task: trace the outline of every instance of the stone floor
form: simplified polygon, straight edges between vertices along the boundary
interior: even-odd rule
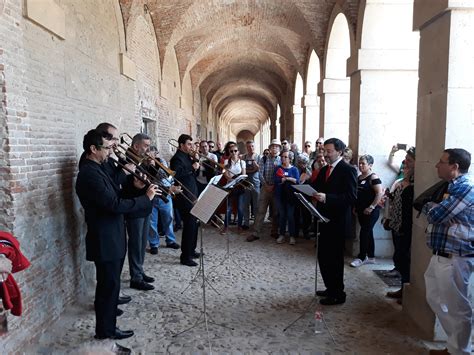
[[[208,279],[206,286],[207,309],[210,319],[226,327],[209,324],[207,334],[204,324],[176,337],[172,335],[196,323],[203,307],[201,281],[190,283],[198,269],[179,265],[179,250],[160,248],[159,255],[146,254],[145,271],[156,279],[155,290],[146,292],[133,290],[128,287],[128,270],[124,270],[122,288],[125,293],[134,297],[131,303],[121,306],[125,313],[118,319],[118,326],[123,329],[134,329],[136,336],[119,342],[133,349],[136,354],[194,354],[198,353],[235,354],[408,354],[427,353],[417,329],[401,312],[402,308],[394,301],[384,297],[387,287],[371,269],[391,268],[388,261],[380,261],[375,265],[365,265],[358,269],[346,267],[345,273],[347,301],[344,305],[320,307],[327,327],[321,334],[315,334],[314,307],[300,320],[287,330],[283,331],[312,301],[314,293],[314,240],[299,239],[295,247],[287,243],[280,245],[268,237],[252,243],[245,242],[245,235],[229,233],[231,258],[224,259],[226,252],[226,238],[211,228],[204,230],[205,268]],[[91,294],[87,301],[73,306],[42,336],[38,345],[25,351],[34,354],[54,354],[75,353],[82,344],[93,343],[94,319]],[[317,289],[323,289],[320,275]],[[225,262],[219,267],[215,268],[221,261]]]

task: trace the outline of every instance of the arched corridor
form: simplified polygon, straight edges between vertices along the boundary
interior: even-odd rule
[[[101,122],[110,122],[123,134],[147,133],[163,159],[169,161],[177,150],[167,142],[185,133],[197,140],[222,144],[234,140],[243,154],[246,142],[252,140],[259,155],[275,140],[287,140],[303,149],[305,140],[314,143],[318,137],[338,137],[352,149],[354,164],[360,155],[369,154],[375,158],[374,170],[381,178],[384,188],[390,187],[397,175],[389,166],[388,157],[393,144],[416,146],[415,191],[416,196],[438,180],[434,166],[444,148],[461,147],[474,153],[473,99],[474,95],[474,5],[469,1],[391,0],[218,0],[212,1],[190,0],[0,0],[0,229],[11,231],[21,244],[22,251],[32,262],[31,268],[15,275],[23,296],[23,316],[8,316],[9,332],[0,336],[0,348],[9,353],[30,348],[74,304],[86,305],[95,282],[94,265],[85,259],[85,215],[75,189],[84,134]],[[388,310],[394,317],[407,317],[414,325],[409,344],[399,351],[422,350],[418,338],[444,340],[437,320],[426,302],[423,275],[432,252],[425,244],[426,218],[413,219],[411,283],[404,290],[403,309],[392,307],[378,297],[364,298],[359,285],[349,284],[349,293],[356,296],[349,304],[377,302],[375,314],[361,306],[367,321]],[[259,285],[257,276],[251,280],[256,289],[294,282],[300,301],[275,300],[275,307],[287,307],[287,317],[311,296],[311,279],[296,272],[271,281],[271,272],[264,268],[267,284]],[[181,283],[190,276],[167,253],[163,260],[147,260],[148,266],[167,270],[153,273],[159,280],[156,293],[173,308],[173,289],[159,289],[168,276]],[[270,341],[277,333],[268,332],[270,338],[256,345],[252,334],[244,332],[238,336],[250,337],[249,346],[240,348],[234,342],[220,348],[219,352],[299,351],[296,339]],[[294,250],[276,254],[297,268],[298,260],[311,269],[311,242],[305,241]],[[390,258],[393,251],[392,237],[378,222],[374,231],[377,257]],[[303,351],[317,350],[343,352],[351,347],[326,343],[320,349],[309,332],[305,337],[300,338]],[[242,258],[256,258],[274,248],[262,240],[262,245],[236,242],[234,246],[249,253]],[[354,229],[346,244],[346,257],[356,255],[359,242]],[[167,342],[162,351],[207,351],[189,344],[175,347]],[[86,320],[84,332],[78,339],[83,342],[92,333]],[[399,151],[392,162],[398,168],[405,154]],[[213,249],[220,247],[219,235],[213,235]],[[262,292],[257,298],[262,305],[266,300]],[[378,282],[371,273],[366,282]],[[42,345],[49,347],[48,339],[42,338]],[[360,345],[361,353],[370,348]],[[138,307],[134,316],[142,317]],[[350,269],[345,278],[355,275]],[[137,347],[152,352],[152,347]],[[190,299],[184,305],[193,308]],[[173,276],[173,267],[180,268]],[[172,333],[172,327],[162,327]]]

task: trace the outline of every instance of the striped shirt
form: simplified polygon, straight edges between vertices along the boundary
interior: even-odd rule
[[[474,182],[471,176],[465,175],[461,175],[449,183],[447,192],[443,201],[439,204],[432,202],[427,203],[423,208],[422,212],[426,214],[429,224],[427,228],[427,244],[432,250],[455,254],[461,256],[474,254]]]

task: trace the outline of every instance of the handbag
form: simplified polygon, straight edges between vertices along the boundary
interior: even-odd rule
[[[417,211],[421,212],[424,205],[429,202],[434,202],[438,203],[442,201],[444,195],[447,191],[449,182],[442,180],[433,185],[419,195],[413,202],[413,206]]]

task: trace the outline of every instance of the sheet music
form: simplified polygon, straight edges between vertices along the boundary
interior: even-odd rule
[[[322,215],[320,213],[312,203],[304,198],[304,196],[300,193],[295,193],[295,195],[298,199],[310,212],[313,216],[315,216],[320,219],[320,221],[324,222],[325,223],[329,222],[330,220]]]
[[[312,188],[309,184],[301,184],[297,185],[292,185],[293,188],[302,193],[303,193],[308,196],[312,197],[314,193],[317,193],[317,191]]]
[[[234,179],[229,181],[226,185],[223,186],[224,189],[229,189],[233,188],[237,184],[243,180],[244,180],[249,176],[247,175],[239,175],[238,177]]]
[[[229,193],[229,192],[222,189],[212,184],[208,184],[199,197],[197,201],[191,210],[190,213],[204,223],[208,223],[211,218],[214,214],[216,210]]]

